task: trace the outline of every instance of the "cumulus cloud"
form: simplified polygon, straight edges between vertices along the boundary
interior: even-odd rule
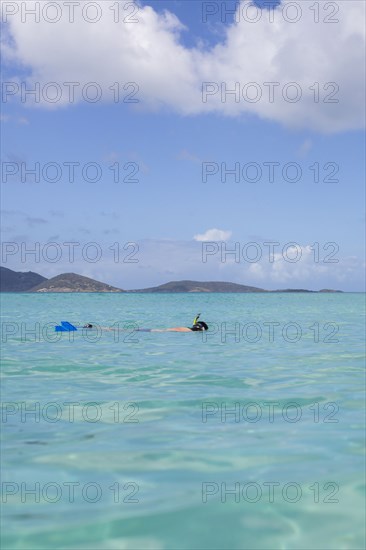
[[[235,272],[240,271],[248,284],[262,284],[267,288],[308,288],[313,289],[342,287],[348,278],[363,280],[362,261],[357,258],[340,256],[338,245],[330,242],[326,248],[312,246],[307,244],[289,243],[283,246],[272,242],[272,246],[256,243],[256,248],[247,248],[239,243],[228,243],[227,247],[223,246],[219,252],[215,250],[211,259],[208,255],[208,263],[220,262],[220,268],[225,277],[233,277]],[[237,252],[234,256],[233,250]]]
[[[312,140],[308,139],[305,139],[301,145],[298,150],[298,155],[303,158],[309,153],[313,146]]]
[[[48,223],[49,223],[46,219],[37,217],[33,217],[27,216],[26,219],[27,224],[31,227],[35,226],[36,225],[42,225]]]
[[[208,230],[204,233],[202,234],[198,234],[193,237],[195,241],[201,242],[210,241],[226,241],[231,238],[232,233],[231,231],[227,231],[214,228]]]
[[[28,118],[24,117],[20,117],[17,119],[17,123],[20,125],[29,125],[30,123]]]
[[[177,156],[177,160],[182,160],[192,162],[192,163],[202,165],[203,160],[193,153],[186,149],[182,149]]]
[[[319,22],[315,23],[316,13],[305,3],[297,3],[299,14],[284,11],[284,3],[275,8],[271,18],[268,10],[259,11],[256,23],[248,21],[247,1],[238,2],[237,13],[234,22],[226,27],[224,37],[215,46],[201,45],[192,49],[182,45],[181,34],[185,28],[175,15],[166,11],[158,14],[151,6],[140,6],[135,24],[114,24],[109,2],[101,2],[102,16],[98,22],[92,24],[80,17],[83,0],[72,24],[64,14],[57,23],[49,23],[42,18],[37,23],[32,16],[23,24],[20,12],[8,17],[8,32],[3,41],[3,51],[6,59],[18,62],[30,71],[29,82],[37,81],[42,84],[72,82],[97,82],[103,90],[102,100],[114,101],[114,93],[109,88],[117,81],[123,80],[121,91],[125,82],[135,82],[138,101],[133,107],[153,109],[167,108],[183,115],[190,115],[213,112],[234,117],[251,114],[287,125],[325,132],[334,132],[362,128],[364,124],[364,29],[365,3],[355,0],[339,3],[339,13],[333,16],[320,8]],[[67,87],[62,89],[62,98],[56,103],[45,103],[53,107],[66,106],[70,99]],[[128,0],[120,0],[121,14],[125,5]],[[237,95],[224,93],[235,88]],[[28,1],[27,5],[29,10],[35,2]],[[83,98],[77,92],[75,102]],[[296,22],[289,21],[298,15]],[[336,22],[329,23],[327,17]]]

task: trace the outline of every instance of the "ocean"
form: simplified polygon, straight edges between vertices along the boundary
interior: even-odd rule
[[[365,294],[350,293],[293,294],[289,293],[227,294],[195,293],[187,294],[2,294],[2,549],[91,549],[188,550],[199,549],[332,549],[363,549],[365,545],[365,377],[364,364]],[[139,328],[189,327],[198,311],[211,329],[206,333],[138,332]],[[53,327],[63,321],[81,325],[87,322],[112,329],[55,333]]]

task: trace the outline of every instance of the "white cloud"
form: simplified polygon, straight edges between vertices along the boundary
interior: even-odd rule
[[[250,264],[248,269],[248,273],[252,275],[259,281],[263,280],[265,275],[264,272],[264,270],[261,264],[257,263],[254,263]]]
[[[202,164],[203,160],[193,153],[186,149],[182,149],[177,156],[178,161],[179,160],[183,160],[191,162],[195,164],[203,165]]]
[[[204,233],[202,234],[198,234],[193,237],[195,241],[201,242],[210,241],[226,241],[231,238],[232,233],[231,231],[227,231],[214,228],[208,230]]]
[[[260,261],[255,263],[248,262],[241,256],[238,262],[227,261],[220,263],[221,258],[218,252],[215,257],[207,259],[213,273],[215,260],[217,263],[217,267],[222,271],[221,279],[271,289],[302,288],[306,289],[319,290],[323,288],[362,291],[365,284],[365,278],[362,259],[353,257],[341,257],[338,253],[335,257],[338,261],[334,263],[327,262],[327,254],[321,253],[318,262],[311,245],[298,245],[302,252],[298,262],[289,262],[281,253],[274,255],[273,262],[269,260],[268,249],[263,247],[263,255]],[[288,255],[291,259],[291,253],[289,248]]]
[[[297,244],[293,246],[289,244],[284,246],[275,246],[272,252],[268,246],[262,245],[259,249],[260,260],[251,264],[249,252],[245,254],[245,248],[242,244],[235,263],[232,259],[232,255],[218,252],[213,256],[208,258],[208,263],[212,264],[214,260],[221,262],[219,267],[225,271],[225,280],[233,280],[239,270],[244,281],[255,286],[262,286],[267,289],[302,288],[314,289],[342,287],[348,275],[353,284],[357,278],[361,281],[365,277],[362,273],[362,263],[360,259],[349,257],[341,257],[336,247],[330,247],[327,251],[317,250],[314,246]],[[229,244],[227,248],[229,251],[235,248]]]
[[[305,3],[301,3],[301,19],[295,23],[287,22],[280,5],[274,12],[274,22],[270,21],[268,11],[264,9],[258,22],[252,24],[243,16],[244,0],[238,6],[236,22],[227,26],[225,38],[214,47],[187,48],[180,42],[180,34],[185,28],[174,15],[167,12],[159,14],[148,6],[141,7],[136,15],[138,23],[114,23],[109,1],[100,3],[103,15],[98,23],[90,24],[79,17],[84,0],[76,12],[74,23],[68,23],[65,13],[58,23],[50,23],[42,19],[38,24],[31,15],[24,24],[19,13],[8,18],[10,37],[3,39],[3,51],[7,58],[18,62],[31,69],[30,82],[38,81],[42,84],[52,82],[98,82],[103,90],[103,100],[113,101],[113,95],[109,87],[115,82],[136,82],[139,87],[137,108],[168,108],[181,114],[218,113],[230,116],[240,116],[248,113],[287,125],[325,132],[343,131],[364,127],[364,70],[365,2],[354,0],[338,3],[340,10],[332,19],[339,18],[337,23],[324,22],[329,13],[320,7],[320,23],[314,23],[315,12]],[[241,96],[238,102],[229,94],[223,103],[220,91],[222,82],[229,90],[239,83],[240,93],[249,82],[254,82],[263,97],[255,103],[248,102]],[[291,103],[282,98],[285,85],[294,81],[303,95],[297,103]],[[202,102],[202,82],[214,82],[218,87],[216,93],[207,97],[207,103]],[[280,83],[274,89],[274,102],[269,102],[269,88],[264,82]],[[325,103],[324,98],[338,87],[339,91],[334,94],[339,103]],[[68,104],[67,88],[63,88],[62,100],[56,104],[47,104],[52,107]],[[314,102],[314,83],[319,83],[319,102]],[[121,13],[127,14],[122,8],[126,0],[121,0]],[[35,2],[28,1],[27,8],[31,9]],[[288,89],[289,95],[295,91],[293,87]],[[325,90],[326,83],[334,83]]]
[[[15,122],[19,125],[29,125],[30,123],[29,119],[23,116],[13,117],[9,115],[5,114],[0,114],[0,121],[3,123],[9,122],[10,121]]]
[[[303,158],[304,157],[309,153],[313,146],[313,144],[312,140],[308,139],[305,139],[301,145],[298,150],[298,155]]]

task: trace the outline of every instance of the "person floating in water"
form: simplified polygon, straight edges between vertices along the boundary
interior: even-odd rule
[[[193,322],[192,327],[176,327],[164,329],[135,329],[136,331],[149,332],[185,332],[208,331],[208,325],[203,321],[199,321],[200,315],[198,313]],[[82,328],[90,329],[94,328],[94,325],[88,323]],[[105,330],[116,330],[112,328],[103,327],[99,327]]]
[[[204,331],[208,330],[208,326],[205,322],[197,320],[201,317],[199,313],[194,319],[192,326],[193,327],[178,327],[163,329],[150,329],[151,332],[179,332]]]

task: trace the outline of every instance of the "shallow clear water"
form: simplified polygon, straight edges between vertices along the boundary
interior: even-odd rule
[[[364,549],[364,418],[365,396],[364,359],[365,297],[361,294],[44,294],[2,294],[2,437],[2,546],[7,549],[306,549]],[[126,332],[58,334],[46,326],[65,320],[78,324],[87,322],[126,327]],[[190,325],[198,310],[211,328],[210,333],[138,333],[133,327],[159,328]]]

